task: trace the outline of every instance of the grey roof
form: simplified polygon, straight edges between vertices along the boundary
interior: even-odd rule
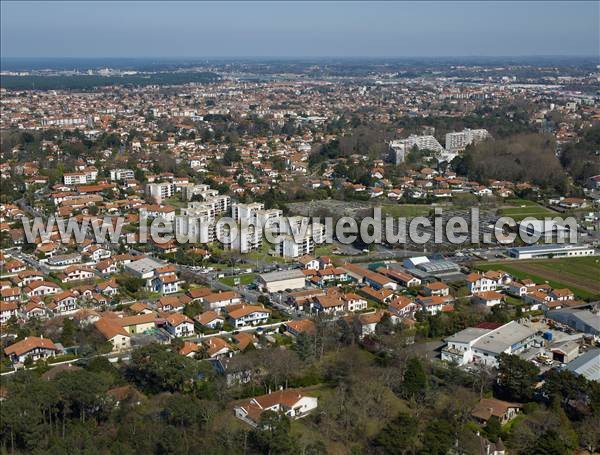
[[[261,274],[260,277],[265,283],[274,282],[292,279],[305,278],[304,274],[301,270],[295,269],[291,269],[293,270],[288,270],[278,271],[267,273]]]
[[[566,368],[574,373],[585,376],[589,380],[600,381],[600,348],[596,348],[590,350],[567,364]]]
[[[152,271],[163,266],[165,264],[155,259],[148,257],[144,257],[140,259],[126,264],[125,263],[125,267],[136,272],[142,274]]]
[[[468,343],[491,331],[489,329],[477,328],[473,327],[469,327],[456,333],[445,339],[446,342]]]
[[[596,313],[594,313],[588,309],[570,308],[563,308],[565,309],[553,310],[547,313],[547,317],[549,318],[571,326],[580,331],[584,331],[588,333],[600,333],[600,316]]]
[[[474,344],[474,348],[495,354],[499,354],[504,352],[512,346],[519,343],[535,334],[536,332],[530,328],[524,326],[514,321],[512,321],[496,329],[491,331],[485,336]]]
[[[450,261],[442,260],[437,260],[435,261],[431,261],[426,263],[418,264],[416,267],[427,272],[431,273],[451,271],[459,271],[460,267],[455,263]]]

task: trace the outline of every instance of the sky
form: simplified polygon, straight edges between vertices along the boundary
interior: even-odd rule
[[[433,2],[343,2],[339,1],[321,2],[248,1],[230,2],[170,2],[18,1],[1,0],[1,57],[328,57],[411,57],[577,55],[593,56],[599,54],[599,2],[535,1],[531,2],[453,1]]]

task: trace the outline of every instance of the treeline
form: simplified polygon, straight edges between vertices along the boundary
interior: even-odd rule
[[[477,181],[485,182],[493,179],[510,181],[515,183],[526,182],[538,185],[544,188],[554,188],[562,193],[566,192],[567,184],[567,176],[555,153],[555,143],[552,136],[539,134],[520,134],[504,139],[485,141],[473,146],[468,147],[462,157],[457,157],[452,164],[457,172]]]
[[[162,72],[158,73],[116,76],[77,75],[69,76],[65,75],[51,76],[1,76],[0,87],[7,89],[28,90],[32,89],[41,90],[83,90],[116,85],[125,86],[172,85],[178,85],[192,83],[207,83],[219,81],[221,76],[212,72]]]
[[[589,177],[600,174],[600,126],[594,126],[586,131],[580,141],[575,143],[569,143],[561,153],[560,160],[563,165],[569,172],[576,182],[583,184]]]

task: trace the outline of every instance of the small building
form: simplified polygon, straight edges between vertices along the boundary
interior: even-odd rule
[[[236,304],[238,305],[232,305],[224,308],[227,320],[235,327],[254,326],[268,322],[271,312],[271,310],[258,305]]]
[[[254,427],[259,426],[261,414],[266,411],[271,411],[284,414],[291,419],[298,419],[306,416],[318,406],[318,398],[308,396],[298,389],[286,389],[241,401],[236,404],[234,408],[234,413],[236,417]]]
[[[496,291],[485,291],[479,292],[473,294],[471,298],[472,303],[484,305],[488,307],[491,307],[502,303],[504,299],[503,295]]]
[[[4,353],[11,358],[12,363],[23,363],[28,359],[35,361],[55,356],[59,352],[59,348],[55,345],[53,341],[47,338],[39,337],[27,337],[22,340],[15,343],[5,348]]]
[[[257,282],[260,289],[265,292],[273,293],[290,289],[290,290],[305,288],[305,274],[300,270],[292,269],[294,270],[287,270],[267,273],[259,275]]]
[[[522,404],[508,402],[492,398],[482,398],[478,404],[474,408],[470,414],[479,422],[486,423],[493,417],[497,417],[502,425],[505,424],[517,416],[522,408]]]
[[[180,313],[172,313],[174,314],[169,314],[164,317],[165,323],[165,327],[168,332],[174,336],[179,337],[183,337],[190,336],[195,334],[194,325],[193,321],[188,317]]]
[[[131,341],[129,333],[123,328],[115,318],[104,317],[97,320],[94,324],[95,328],[100,332],[107,341],[111,343],[113,347],[113,351],[119,351],[129,349],[131,346]]]

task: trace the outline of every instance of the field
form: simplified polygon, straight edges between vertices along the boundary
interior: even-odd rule
[[[401,217],[406,217],[408,218],[420,216],[427,216],[432,211],[432,207],[430,205],[408,204],[383,204],[382,207],[382,214],[385,216],[391,216],[396,218]]]
[[[236,278],[240,280],[239,283],[241,285],[248,285],[252,283],[256,278],[257,274],[253,273],[241,274],[243,275],[225,277],[219,280],[222,283],[229,286],[235,286],[235,280]]]
[[[591,257],[551,259],[510,261],[477,263],[476,268],[483,270],[501,269],[520,279],[528,278],[540,283],[547,282],[555,288],[568,287],[580,298],[589,299],[600,297],[600,257],[590,256]]]
[[[518,221],[520,221],[527,217],[532,217],[542,219],[545,217],[552,217],[560,215],[534,202],[526,200],[509,200],[508,203],[512,206],[501,208],[499,211],[502,216],[510,217]]]

